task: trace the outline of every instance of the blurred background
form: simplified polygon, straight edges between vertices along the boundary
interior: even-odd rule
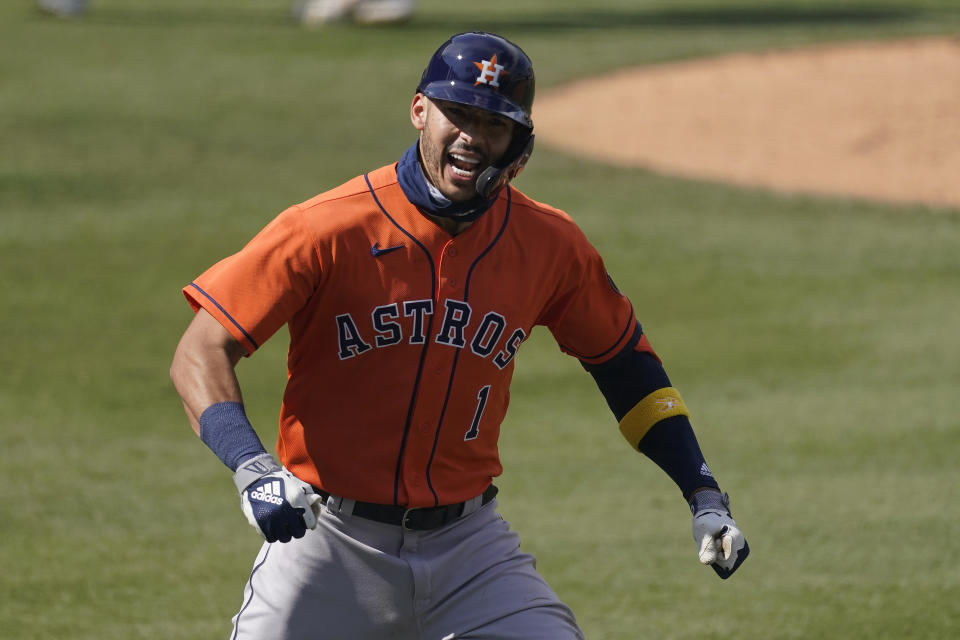
[[[174,346],[192,316],[179,289],[209,265],[238,249],[279,211],[356,175],[394,161],[415,138],[406,111],[428,56],[452,33],[476,29],[498,32],[521,45],[535,62],[539,93],[608,70],[726,53],[960,33],[960,2],[941,0],[754,1],[492,0],[478,4],[420,0],[403,23],[361,24],[348,20],[307,26],[287,0],[92,0],[83,15],[65,18],[42,13],[30,0],[6,0],[0,7],[0,473],[0,637],[15,639],[226,638],[260,540],[240,513],[229,473],[192,434],[167,374]],[[724,583],[697,562],[686,507],[671,480],[626,445],[591,378],[540,328],[518,355],[511,406],[502,436],[501,510],[591,639],[950,638],[960,629],[960,513],[956,506],[960,436],[956,391],[960,376],[960,210],[788,194],[691,181],[580,159],[541,145],[517,184],[521,191],[569,212],[601,252],[691,410],[705,452],[754,551],[738,574]],[[271,449],[285,374],[285,331],[239,368],[248,414]],[[589,117],[604,117],[604,96]]]

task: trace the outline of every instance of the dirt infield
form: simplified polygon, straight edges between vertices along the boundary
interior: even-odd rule
[[[534,115],[539,143],[619,165],[640,166],[670,174],[769,188],[780,191],[845,195],[892,202],[913,202],[952,207],[960,207],[960,39],[941,38],[881,43],[863,43],[756,54],[741,54],[632,69],[578,82],[538,96]]]

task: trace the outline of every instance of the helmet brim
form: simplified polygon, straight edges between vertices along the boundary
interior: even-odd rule
[[[472,86],[456,80],[441,80],[432,82],[418,89],[418,91],[429,98],[453,102],[493,112],[509,118],[528,129],[533,130],[533,124],[532,120],[521,106],[502,96],[491,92],[474,90]]]

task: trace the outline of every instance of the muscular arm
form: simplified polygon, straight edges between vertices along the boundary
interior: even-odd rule
[[[170,376],[182,400],[186,414],[194,431],[200,436],[199,419],[205,409],[216,403],[225,402],[242,403],[242,396],[234,368],[245,353],[243,348],[216,319],[204,310],[200,309],[184,333],[177,347],[170,370]]]
[[[234,483],[240,493],[242,509],[249,523],[269,542],[284,542],[303,537],[307,529],[315,529],[321,496],[314,493],[311,487],[280,467],[271,455],[267,453],[245,415],[240,388],[234,368],[246,351],[206,310],[200,309],[182,336],[171,364],[170,376],[181,398],[190,424],[199,437],[234,474]],[[264,500],[263,486],[271,486],[269,501]],[[279,487],[280,496],[273,492],[272,487]]]

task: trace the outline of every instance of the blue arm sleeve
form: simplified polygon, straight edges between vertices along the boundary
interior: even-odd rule
[[[720,488],[707,466],[689,419],[682,414],[659,421],[640,440],[638,450],[652,460],[672,478],[687,499],[697,488],[707,487]],[[671,386],[670,380],[660,362],[648,352],[634,351],[632,343],[616,357],[600,365],[583,365],[593,377],[617,420],[621,420],[637,403],[654,391]]]
[[[589,365],[581,363],[588,372],[592,375],[618,422],[639,402],[649,394],[658,389],[672,386],[667,374],[658,360],[648,352],[635,351],[634,347],[639,339],[638,334],[623,351],[612,359],[599,365]]]
[[[653,461],[670,476],[680,489],[687,502],[695,490],[706,487],[719,489],[719,485],[708,468],[689,420],[686,416],[676,416],[662,420],[654,425],[640,442],[638,449]]]

